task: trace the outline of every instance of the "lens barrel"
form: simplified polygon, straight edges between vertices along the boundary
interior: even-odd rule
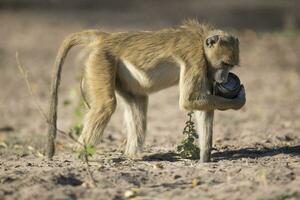
[[[227,98],[231,99],[237,97],[238,93],[239,94],[241,87],[240,78],[239,80],[238,76],[233,73],[230,72],[228,75],[227,82],[221,83],[217,83],[217,81],[214,85],[214,95],[221,96],[225,98]]]

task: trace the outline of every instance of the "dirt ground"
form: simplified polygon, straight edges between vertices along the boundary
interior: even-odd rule
[[[176,147],[183,138],[182,132],[187,116],[178,107],[178,91],[177,86],[151,95],[148,117],[149,121],[144,159],[130,160],[122,155],[122,142],[125,137],[123,130],[122,107],[118,107],[104,134],[103,139],[91,161],[91,170],[98,186],[90,188],[85,163],[77,159],[75,154],[69,148],[72,143],[66,136],[58,135],[57,142],[57,153],[52,162],[43,158],[44,141],[46,129],[46,125],[27,90],[26,85],[17,72],[15,54],[18,50],[22,63],[29,71],[29,77],[38,100],[43,108],[47,108],[51,69],[59,44],[67,34],[88,28],[99,28],[109,31],[140,29],[153,29],[161,24],[150,26],[131,26],[124,24],[112,27],[95,23],[89,19],[73,20],[75,16],[58,14],[50,17],[41,13],[35,14],[21,11],[13,13],[0,11],[0,37],[0,114],[0,199],[129,199],[245,199],[277,200],[288,199],[300,199],[300,104],[299,86],[300,82],[300,36],[297,32],[288,30],[276,33],[256,33],[252,31],[236,31],[241,43],[241,65],[233,71],[238,74],[246,89],[247,105],[239,111],[216,112],[214,134],[213,162],[204,164],[189,160],[182,159],[176,155]],[[68,58],[64,69],[62,85],[60,94],[59,127],[64,130],[70,129],[77,120],[73,113],[76,105],[63,106],[63,101],[70,98],[73,103],[77,99],[74,93],[79,86],[78,78],[83,67],[82,54],[76,49]]]

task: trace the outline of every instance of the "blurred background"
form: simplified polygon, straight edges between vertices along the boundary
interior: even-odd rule
[[[24,191],[32,191],[25,195],[28,199],[47,197],[53,200],[53,195],[60,199],[70,199],[99,197],[99,188],[103,189],[100,193],[104,199],[113,199],[110,194],[118,196],[128,187],[144,186],[150,196],[162,196],[169,195],[170,199],[177,199],[184,194],[189,199],[207,196],[211,199],[254,199],[280,193],[300,199],[300,193],[289,193],[299,191],[300,117],[300,63],[299,59],[300,51],[300,0],[224,0],[220,1],[188,0],[28,0],[0,0],[0,188],[0,199],[4,199],[10,195],[16,199],[24,198]],[[214,150],[213,159],[219,162],[199,166],[187,161],[169,162],[161,162],[166,169],[162,173],[147,162],[136,162],[122,161],[119,155],[125,135],[123,126],[122,107],[118,107],[106,129],[99,149],[110,152],[99,160],[115,157],[120,160],[117,164],[103,168],[107,173],[96,173],[96,178],[109,186],[102,186],[92,192],[80,186],[82,190],[74,186],[71,191],[66,178],[70,170],[69,162],[60,159],[70,160],[70,151],[67,147],[71,142],[58,134],[57,147],[59,156],[55,165],[42,162],[37,152],[43,152],[46,127],[45,121],[36,108],[35,103],[17,69],[15,54],[19,53],[21,63],[28,71],[28,76],[37,99],[43,109],[47,112],[52,66],[59,47],[63,40],[68,34],[88,29],[99,29],[105,31],[153,30],[180,25],[183,19],[196,18],[201,22],[208,22],[219,28],[227,30],[239,37],[241,64],[234,70],[246,87],[247,105],[239,111],[216,112],[214,131]],[[178,87],[172,87],[166,90],[151,95],[148,116],[149,121],[145,152],[151,154],[162,152],[174,152],[183,137],[182,132],[187,116],[178,107]],[[80,127],[85,110],[80,103],[79,81],[84,67],[84,61],[87,54],[79,48],[74,48],[67,58],[63,71],[60,94],[58,127],[66,131]],[[198,173],[201,179],[200,190],[195,190],[189,186]],[[63,180],[68,184],[57,186],[60,179],[58,173],[63,174]],[[74,167],[72,172],[83,179],[84,175]],[[26,165],[28,158],[34,164]],[[37,181],[41,177],[49,177],[45,180]],[[142,169],[135,172],[133,166]],[[285,199],[275,197],[266,199]],[[78,161],[76,165],[83,167]],[[115,187],[110,191],[111,184]],[[177,179],[172,177],[177,173]],[[181,186],[181,191],[175,191]],[[127,174],[121,171],[128,170]]]
[[[251,1],[247,0],[230,0],[220,1],[188,0],[184,1],[176,0],[154,0],[150,1],[130,0],[125,1],[113,0],[66,0],[62,1],[58,0],[46,0],[42,1],[36,0],[1,0],[0,7],[1,11],[22,12],[31,12],[37,15],[43,15],[63,21],[67,22],[72,20],[85,21],[85,26],[94,26],[101,25],[116,26],[120,27],[124,26],[141,27],[160,27],[172,25],[176,25],[186,18],[197,18],[202,21],[207,21],[221,27],[228,27],[238,29],[252,29],[262,31],[279,30],[291,25],[298,26],[300,22],[300,16],[299,12],[300,3],[296,0],[271,0],[263,1],[255,0]]]
[[[217,27],[230,31],[240,37],[241,45],[241,67],[236,69],[247,88],[247,104],[241,117],[249,123],[251,116],[261,121],[256,127],[264,132],[273,127],[266,124],[272,122],[275,126],[283,123],[296,126],[293,120],[300,115],[299,106],[294,108],[295,104],[299,99],[297,87],[299,83],[299,61],[298,56],[300,48],[299,28],[300,24],[300,2],[295,0],[274,0],[270,1],[250,0],[203,1],[197,0],[175,1],[159,0],[144,1],[136,0],[121,1],[113,0],[43,0],[0,0],[0,6],[0,73],[0,86],[1,90],[0,103],[0,127],[8,127],[19,134],[2,134],[3,137],[13,136],[18,140],[33,140],[26,137],[18,137],[23,134],[33,133],[34,138],[42,137],[45,130],[45,124],[38,112],[16,68],[15,53],[19,53],[22,64],[28,69],[29,78],[43,108],[47,109],[48,97],[52,65],[58,49],[64,37],[71,33],[94,28],[106,31],[154,30],[162,28],[179,25],[184,19],[196,18],[201,22],[209,22]],[[69,55],[63,72],[60,107],[60,126],[67,129],[78,120],[72,115],[76,103],[67,106],[63,102],[75,102],[79,100],[78,87],[86,53],[81,53],[81,48],[75,48],[74,52]],[[150,109],[149,116],[150,120],[149,129],[155,135],[158,130],[179,130],[186,115],[178,110],[178,94],[177,87],[172,87],[170,92],[161,92],[166,104],[161,105],[156,100],[155,95],[161,95],[161,93],[155,94],[149,105],[156,109]],[[122,128],[119,124],[122,114],[116,114],[108,128],[108,132],[122,132]],[[224,124],[228,122],[222,118],[231,115],[231,111],[218,113],[216,117],[222,119],[216,125],[216,129],[224,129]],[[160,108],[165,108],[166,114],[162,120],[173,120],[168,124],[156,124],[155,120],[159,113]],[[170,134],[171,145],[179,142]],[[221,137],[225,137],[226,131],[219,130]],[[225,126],[230,130],[235,127]],[[281,98],[289,95],[289,99]],[[240,128],[245,130],[245,124]],[[39,145],[40,139],[36,139]]]

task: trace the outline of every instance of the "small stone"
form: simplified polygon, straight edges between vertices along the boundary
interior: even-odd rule
[[[155,170],[156,169],[163,169],[164,167],[162,164],[158,163],[153,166]]]
[[[200,184],[200,181],[196,179],[193,179],[192,182],[192,187],[195,187]]]
[[[124,192],[124,197],[127,198],[131,198],[135,196],[135,192],[131,190],[128,190]]]
[[[294,139],[288,135],[283,135],[281,136],[277,136],[276,138],[281,141],[288,141],[286,142],[291,141]]]
[[[179,175],[175,175],[174,178],[175,179],[181,178],[181,176]]]

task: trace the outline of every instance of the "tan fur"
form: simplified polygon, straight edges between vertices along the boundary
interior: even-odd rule
[[[50,113],[49,141],[55,137],[56,126],[57,93],[60,77],[60,72],[65,56],[71,47],[78,44],[83,44],[90,47],[92,51],[86,64],[86,72],[85,81],[89,103],[91,107],[85,118],[83,133],[78,141],[85,144],[97,144],[108,122],[116,107],[115,91],[121,96],[125,105],[125,118],[128,138],[125,154],[132,156],[136,155],[142,148],[144,142],[146,127],[146,117],[148,98],[149,94],[179,83],[180,96],[179,101],[180,108],[186,110],[197,110],[212,111],[216,109],[239,109],[245,104],[245,98],[227,99],[212,95],[211,90],[213,79],[210,75],[214,70],[223,68],[223,64],[234,65],[238,64],[239,51],[237,40],[226,32],[216,30],[208,25],[202,25],[195,21],[187,21],[181,27],[152,31],[147,31],[112,33],[106,33],[98,31],[88,31],[70,35],[65,41],[60,49],[56,60],[52,85]],[[221,38],[214,46],[209,48],[205,46],[205,41],[216,34]]]

